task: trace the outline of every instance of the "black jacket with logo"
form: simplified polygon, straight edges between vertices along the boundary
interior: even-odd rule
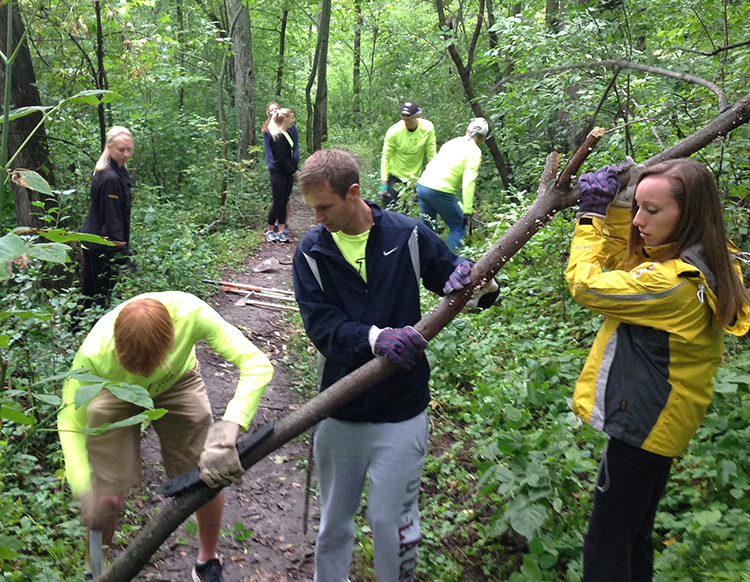
[[[443,286],[453,271],[464,259],[453,254],[437,235],[419,221],[382,209],[368,201],[373,213],[373,224],[366,247],[367,283],[343,256],[331,235],[323,226],[319,225],[304,236],[297,247],[293,263],[295,293],[307,334],[325,360],[319,373],[321,392],[374,357],[369,341],[370,326],[395,328],[413,325],[420,319],[420,280],[428,290],[442,296]],[[429,402],[429,368],[426,357],[422,356],[411,371],[403,369],[335,411],[331,416],[340,420],[366,422],[400,422],[412,418],[423,411]]]

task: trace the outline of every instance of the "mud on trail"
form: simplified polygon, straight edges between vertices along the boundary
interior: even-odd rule
[[[303,465],[309,454],[309,438],[293,440],[247,470],[241,485],[227,487],[219,550],[224,560],[224,575],[226,582],[278,582],[311,581],[313,577],[313,546],[319,520],[319,508],[316,496],[311,494],[307,534],[302,534],[306,476]],[[241,295],[222,292],[218,292],[207,300],[227,321],[236,326],[271,359],[275,371],[250,428],[250,432],[269,421],[285,416],[304,400],[292,387],[289,372],[282,360],[290,333],[283,320],[283,311],[245,305],[234,305]],[[290,223],[290,243],[263,243],[255,255],[247,257],[244,268],[224,276],[225,280],[269,288],[292,290],[292,258],[297,242],[313,225],[312,213],[294,190]],[[162,546],[136,579],[143,582],[182,582],[191,580],[191,571],[198,552],[195,520],[191,516]],[[167,502],[157,491],[166,477],[161,466],[159,446],[152,428],[142,442],[144,465],[142,488],[131,492],[131,499],[136,499],[136,515],[124,516],[136,532],[149,520],[152,513]],[[234,393],[238,377],[237,369],[200,342],[197,352],[215,419],[219,419]],[[252,269],[271,257],[280,262],[273,270],[255,273]]]

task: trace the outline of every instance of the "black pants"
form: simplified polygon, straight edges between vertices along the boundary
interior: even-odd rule
[[[394,175],[390,174],[388,178],[387,188],[387,192],[382,195],[382,201],[384,209],[388,204],[397,202],[399,191],[395,187],[396,184],[405,185],[406,183]]]
[[[272,190],[272,204],[268,214],[267,225],[273,225],[277,222],[280,224],[286,224],[287,206],[293,186],[294,180],[292,175],[270,173],[270,178]]]
[[[657,508],[669,478],[672,458],[651,453],[612,438],[608,444],[601,462],[594,499],[594,505],[584,543],[584,582],[651,582],[653,575],[653,546],[652,531]]]
[[[93,250],[83,249],[82,297],[79,303],[83,310],[87,310],[95,304],[105,309],[109,307],[111,294],[119,276],[119,263],[124,256],[119,253],[110,254],[103,253],[99,250]]]

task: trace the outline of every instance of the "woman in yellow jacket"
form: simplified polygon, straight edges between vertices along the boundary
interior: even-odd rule
[[[637,188],[619,191],[617,167],[606,167],[578,178],[582,199],[573,238],[566,276],[574,300],[605,317],[574,391],[573,408],[576,415],[611,437],[600,464],[590,525],[584,541],[584,582],[639,582],[653,579],[652,530],[657,507],[666,487],[673,457],[680,454],[702,422],[713,395],[713,376],[722,359],[725,332],[743,336],[750,327],[750,301],[738,267],[736,247],[727,241],[718,189],[706,166],[692,160],[679,158],[645,169],[637,178]]]

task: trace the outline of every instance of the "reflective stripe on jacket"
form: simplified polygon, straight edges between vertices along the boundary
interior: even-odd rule
[[[647,259],[648,247],[642,263],[629,270],[623,270],[631,210],[609,208],[606,219],[586,215],[579,219],[574,233],[566,276],[571,293],[578,303],[606,317],[574,390],[573,412],[596,428],[615,438],[654,453],[671,457],[681,453],[703,420],[713,395],[713,376],[723,357],[724,333],[714,315],[716,297],[709,284],[713,277],[699,259],[689,259],[701,249],[690,249],[678,259],[657,262]],[[746,305],[729,333],[742,336],[750,326],[750,314]]]
[[[362,278],[354,267],[345,259],[330,233],[321,225],[308,232],[299,243],[293,259],[294,290],[306,332],[323,358],[319,363],[319,387],[321,391],[375,357],[368,339],[371,326],[396,328],[415,324],[421,318],[420,299],[420,285],[439,295],[443,295],[443,286],[453,271],[464,259],[453,254],[439,237],[423,224],[411,218],[382,209],[368,201],[373,215],[373,222],[366,248],[367,282]],[[412,418],[423,411],[429,402],[429,368],[427,359],[423,354],[411,370],[400,369],[391,376],[333,412],[330,416],[339,420],[361,422],[400,422]]]

